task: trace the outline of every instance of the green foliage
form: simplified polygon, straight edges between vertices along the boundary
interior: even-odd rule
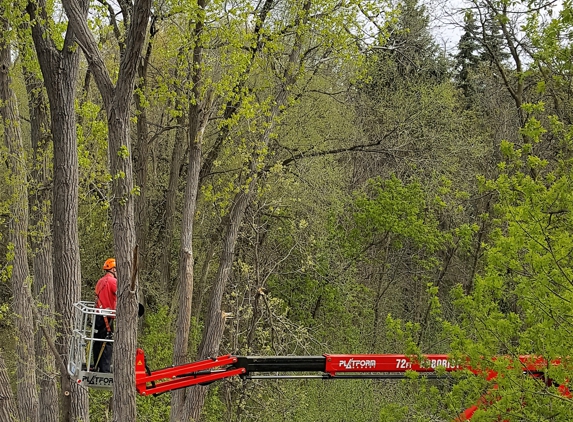
[[[167,307],[163,307],[154,312],[146,312],[143,332],[138,341],[138,346],[146,351],[146,363],[149,368],[156,369],[167,367],[172,364],[172,348],[174,333],[171,328],[172,322],[169,317],[169,311]],[[138,420],[149,422],[162,422],[169,419],[170,403],[171,399],[169,393],[155,397],[137,397]],[[90,389],[90,417],[96,420],[107,420],[111,418],[110,406],[111,392],[103,390]]]
[[[397,350],[401,350],[405,354],[415,356],[419,356],[421,352],[415,340],[420,330],[420,325],[411,321],[405,321],[393,318],[390,314],[386,318],[386,327],[389,343],[393,346],[392,349]]]
[[[405,420],[408,413],[408,407],[403,405],[395,404],[386,404],[380,411],[380,415],[379,420],[389,422],[399,422]]]
[[[175,334],[172,329],[173,322],[171,319],[169,309],[164,306],[153,312],[146,313],[145,318],[144,330],[143,334],[139,339],[139,345],[146,353],[146,363],[151,368],[161,368],[171,365],[173,354],[172,347]]]
[[[387,86],[390,90],[394,89],[394,85],[398,85],[402,83],[411,83],[415,81],[442,81],[447,73],[447,65],[442,52],[432,36],[430,30],[430,17],[425,5],[421,4],[418,0],[406,0],[398,4],[398,17],[390,23],[390,34],[384,44],[392,47],[373,54],[377,60],[374,64],[377,71],[393,73],[392,85]]]
[[[550,13],[548,17],[542,9],[528,14],[528,19],[524,29],[532,44],[532,53],[535,65],[531,67],[530,73],[536,76],[538,81],[537,88],[540,95],[545,99],[559,119],[563,121],[571,121],[571,81],[573,76],[571,64],[572,45],[569,41],[573,33],[573,22],[571,18],[573,5],[568,1],[562,3],[559,13]]]
[[[209,390],[202,413],[202,417],[205,422],[217,422],[221,420],[221,416],[225,410],[225,405],[221,399],[219,386],[215,386]]]
[[[240,388],[245,399],[238,414],[229,420],[244,421],[277,422],[285,420],[299,422],[313,421],[322,422],[335,422],[352,421],[365,422],[383,420],[379,417],[383,412],[384,403],[395,393],[399,386],[395,384],[366,380],[324,381],[317,380],[269,381],[255,385],[245,385]]]
[[[426,212],[427,207],[421,185],[417,183],[413,183],[405,185],[395,177],[384,181],[379,179],[372,180],[363,192],[358,193],[354,202],[355,206],[354,220],[355,226],[348,237],[350,255],[355,258],[367,248],[379,241],[383,238],[392,249],[399,249],[405,247],[405,242],[411,242],[416,247],[426,249],[430,256],[443,246],[445,238],[438,228],[438,223],[434,216]]]
[[[573,204],[571,163],[563,161],[554,169],[548,169],[542,160],[527,153],[527,145],[519,148],[508,143],[504,147],[506,163],[498,179],[487,182],[487,188],[495,191],[499,198],[495,211],[494,227],[486,253],[487,264],[484,273],[476,278],[474,293],[463,295],[460,290],[454,293],[459,311],[459,325],[445,324],[453,339],[452,345],[454,352],[469,355],[472,365],[480,365],[484,356],[507,355],[508,359],[500,359],[487,363],[501,375],[496,378],[500,399],[482,413],[484,418],[509,412],[527,420],[533,417],[549,417],[549,413],[557,420],[567,420],[571,417],[568,404],[560,398],[554,387],[542,387],[539,382],[521,374],[521,369],[510,364],[512,358],[525,354],[540,355],[549,360],[568,357],[572,346],[569,334],[571,323],[569,319],[570,304],[573,299],[573,262],[570,257],[573,246]],[[571,377],[571,369],[566,366],[554,367],[550,365],[543,372],[560,384]],[[536,120],[526,127],[532,139],[539,141],[539,135],[545,131]]]
[[[341,248],[341,256],[347,268],[352,268],[356,284],[363,289],[361,299],[369,312],[363,312],[360,326],[362,341],[372,352],[389,351],[405,351],[418,355],[422,338],[429,337],[432,343],[438,341],[432,328],[436,321],[435,313],[439,313],[440,307],[437,298],[441,279],[437,278],[443,264],[438,257],[449,247],[455,235],[459,244],[472,235],[475,229],[465,226],[451,232],[439,228],[438,212],[446,205],[439,196],[432,201],[427,201],[421,186],[418,182],[404,183],[395,176],[385,180],[379,178],[370,180],[366,186],[355,193],[354,200],[346,213],[338,217],[333,237]],[[447,182],[440,193],[448,194]]]
[[[487,7],[487,15],[484,20],[485,21],[482,27],[482,38],[481,42],[483,46],[480,56],[480,60],[489,63],[490,67],[497,63],[502,64],[510,58],[510,53],[507,51],[505,46],[507,42],[503,34],[501,24],[508,24],[507,8],[503,9],[503,13],[492,7]]]
[[[175,334],[172,328],[173,322],[169,315],[169,309],[166,307],[162,307],[153,312],[146,312],[143,332],[138,341],[138,346],[142,348],[146,354],[146,363],[149,368],[154,369],[167,367],[172,365],[173,352],[172,347]],[[157,422],[164,421],[169,419],[170,404],[170,395],[166,394],[158,397],[137,397],[138,420],[149,422]]]
[[[9,312],[9,305],[5,303],[0,305],[0,322],[5,323],[8,317],[7,316]]]
[[[102,267],[104,260],[113,255],[112,229],[108,203],[96,202],[94,197],[90,196],[80,203],[80,209],[78,222],[80,241],[80,254],[82,258],[82,277],[84,281],[82,288],[82,298],[85,300],[92,299],[96,282],[102,275]]]
[[[419,275],[415,278],[422,280],[429,275],[440,264],[435,255],[451,240],[451,235],[440,230],[436,216],[431,212],[425,200],[421,185],[415,182],[405,184],[396,178],[396,176],[386,180],[376,179],[370,181],[364,190],[356,193],[353,205],[352,221],[349,230],[340,232],[340,241],[344,246],[347,258],[350,262],[375,264],[382,267],[389,275],[398,273],[401,267],[411,265],[415,266]],[[394,257],[404,250],[410,251],[409,257],[401,262],[394,261]]]
[[[281,262],[281,271],[271,274],[268,280],[269,291],[283,301],[289,320],[308,327],[318,343],[328,338],[334,348],[351,350],[356,347],[360,331],[359,327],[369,318],[363,314],[369,312],[361,306],[367,296],[365,289],[353,281],[353,276],[343,269],[344,262],[337,260],[341,251],[332,224],[336,210],[340,207],[345,195],[340,189],[346,182],[331,166],[326,165],[311,169],[302,177],[312,183],[300,182],[300,177],[293,177],[287,169],[283,169],[280,174],[272,174],[259,192],[261,196],[260,203],[266,206],[260,223],[262,228],[270,227],[265,239],[269,246],[263,259],[265,267],[273,268],[273,262]],[[320,197],[316,197],[316,189],[325,193]],[[325,164],[330,163],[332,159],[324,159]],[[251,274],[257,274],[254,267]],[[250,250],[259,246],[251,245]]]

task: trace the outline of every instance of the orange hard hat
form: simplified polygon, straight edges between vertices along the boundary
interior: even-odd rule
[[[110,258],[106,260],[103,266],[103,269],[107,271],[115,268],[116,266],[116,261],[114,258]]]

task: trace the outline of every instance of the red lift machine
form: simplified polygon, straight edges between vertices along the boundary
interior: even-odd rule
[[[444,372],[468,370],[477,375],[483,376],[490,381],[494,380],[498,374],[488,368],[487,360],[480,366],[487,369],[474,368],[463,362],[453,362],[447,354],[429,354],[418,357],[399,354],[327,354],[320,356],[242,356],[226,355],[195,362],[152,371],[147,368],[144,351],[138,348],[136,356],[136,390],[141,396],[155,395],[195,385],[205,385],[221,379],[237,376],[247,379],[282,379],[305,378],[334,379],[395,379],[406,378],[406,371],[414,371],[430,378],[444,377]],[[74,304],[76,312],[70,344],[68,370],[69,374],[77,380],[78,384],[90,388],[113,389],[113,373],[105,373],[95,372],[91,369],[94,356],[92,352],[96,342],[113,344],[113,339],[99,339],[94,336],[93,319],[103,312],[107,315],[113,317],[116,311],[98,309],[93,302],[79,302]],[[548,361],[540,357],[528,356],[521,356],[510,363],[522,370],[524,374],[537,378],[549,386],[556,386],[563,397],[572,398],[572,394],[565,383],[558,385],[546,377],[546,370],[550,365],[571,367],[571,363],[558,360]],[[470,420],[479,406],[486,406],[491,401],[486,394],[479,403],[463,412],[455,422]]]

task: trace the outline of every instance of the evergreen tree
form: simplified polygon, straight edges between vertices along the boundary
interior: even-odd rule
[[[418,0],[404,0],[399,6],[400,13],[397,22],[389,28],[390,35],[385,46],[375,52],[373,59],[372,82],[368,88],[373,89],[375,97],[378,89],[395,89],[400,86],[413,84],[417,81],[433,81],[440,82],[444,80],[448,69],[448,65],[443,52],[434,40],[429,28],[430,18],[424,5],[419,4]]]
[[[397,55],[402,57],[395,57],[402,68],[402,74],[412,76],[412,74],[417,74],[423,77],[429,77],[440,80],[445,74],[447,68],[442,51],[436,43],[429,29],[430,18],[425,5],[419,4],[418,0],[405,0],[401,7],[401,13],[393,40],[398,47]]]
[[[461,36],[457,47],[459,52],[454,56],[455,62],[455,79],[457,87],[462,90],[466,98],[471,97],[475,92],[475,87],[471,81],[471,73],[478,67],[483,50],[476,37],[478,30],[473,13],[467,11],[464,17],[463,35]]]
[[[504,50],[504,40],[499,21],[499,16],[492,13],[478,26],[474,15],[471,11],[467,11],[464,17],[463,33],[458,43],[458,53],[454,55],[455,65],[455,79],[457,87],[462,90],[466,98],[471,98],[476,91],[476,87],[471,81],[472,72],[476,72],[476,70],[481,63],[485,63],[490,67],[500,65],[509,58],[509,53]]]
[[[482,35],[481,40],[483,47],[480,57],[480,61],[488,63],[491,66],[496,63],[504,63],[510,56],[508,52],[504,50],[505,43],[500,24],[499,19],[505,17],[494,12],[491,12],[490,16],[488,16],[483,25],[482,30]]]

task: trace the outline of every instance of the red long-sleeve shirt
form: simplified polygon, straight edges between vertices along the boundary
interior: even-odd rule
[[[106,274],[97,282],[95,290],[96,298],[96,307],[101,308],[114,310],[116,309],[117,293],[117,280],[114,275],[110,272],[106,272]]]

